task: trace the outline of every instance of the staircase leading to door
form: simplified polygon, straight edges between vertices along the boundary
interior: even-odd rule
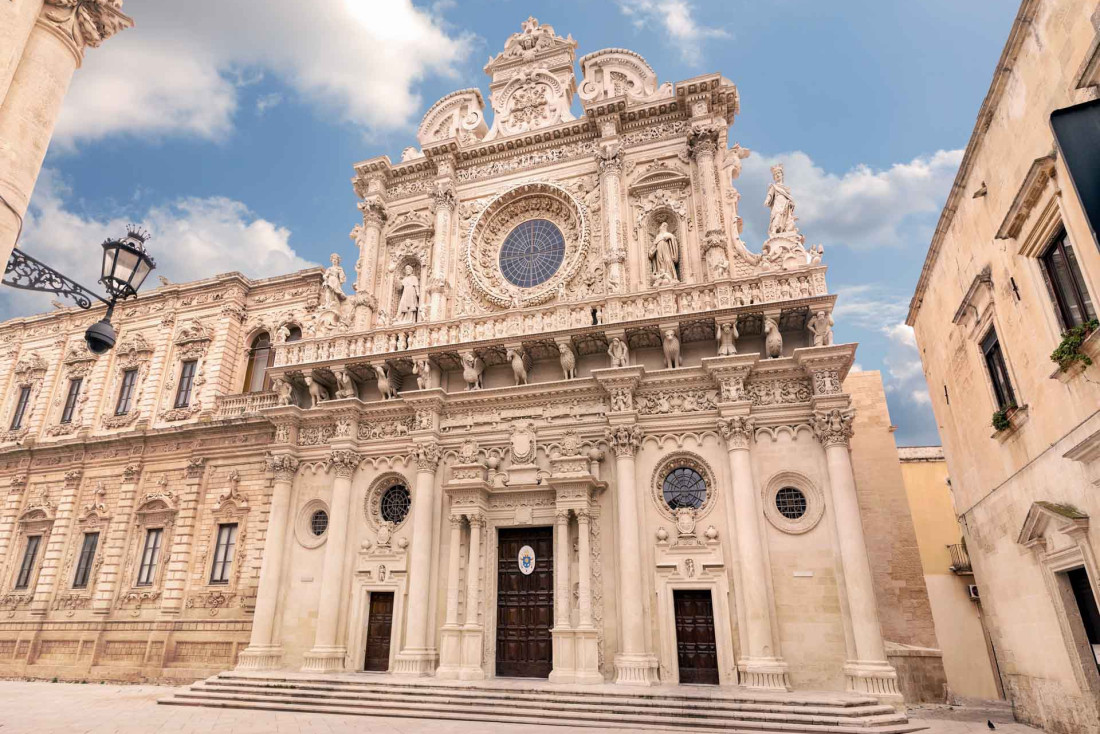
[[[473,720],[504,723],[619,728],[633,730],[682,730],[741,733],[754,732],[829,732],[860,734],[915,732],[926,727],[909,722],[906,716],[870,697],[843,693],[792,692],[764,692],[736,689],[697,689],[681,687],[626,688],[609,684],[590,686],[557,685],[518,679],[496,679],[475,684],[430,679],[408,680],[385,675],[312,675],[293,673],[249,673],[225,672],[194,684],[160,700],[161,704],[434,719]]]

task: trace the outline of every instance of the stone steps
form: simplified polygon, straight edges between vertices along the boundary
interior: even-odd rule
[[[493,685],[396,681],[353,676],[316,676],[221,673],[160,700],[164,704],[381,716],[485,721],[518,724],[548,724],[577,727],[602,727],[644,730],[694,730],[750,733],[771,732],[834,732],[838,734],[901,734],[925,728],[908,722],[905,716],[869,697],[840,694],[773,693],[724,689],[702,690],[619,689],[601,685],[590,691],[564,686],[539,686],[524,680]]]

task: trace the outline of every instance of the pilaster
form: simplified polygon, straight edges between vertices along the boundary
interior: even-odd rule
[[[69,534],[82,476],[82,471],[77,469],[65,473],[63,492],[59,501],[54,521],[42,559],[30,612],[35,615],[46,615],[55,591],[59,585],[58,576],[64,551],[69,541]]]
[[[199,496],[205,472],[206,459],[202,457],[191,457],[185,469],[184,489],[181,495],[177,519],[172,537],[171,549],[164,579],[164,591],[160,608],[160,616],[178,616],[182,611],[189,567],[195,543],[195,523],[198,512]]]
[[[132,464],[124,467],[116,506],[101,544],[103,559],[92,601],[92,612],[98,615],[107,615],[110,611],[116,594],[120,574],[123,566],[127,532],[131,523],[141,472],[140,465]]]

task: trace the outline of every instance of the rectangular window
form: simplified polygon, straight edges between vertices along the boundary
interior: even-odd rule
[[[143,548],[137,583],[136,586],[149,586],[153,584],[161,546],[163,529],[157,528],[148,530]]]
[[[73,582],[73,589],[82,589],[87,587],[92,566],[98,543],[99,536],[98,532],[84,533],[83,541],[75,576]]]
[[[24,554],[14,589],[26,589],[29,585],[41,539],[41,536],[36,535],[34,536],[28,536]]]
[[[124,415],[130,412],[134,388],[137,376],[137,369],[129,369],[124,372],[121,386],[116,407],[115,415]]]
[[[82,378],[79,377],[70,379],[68,391],[60,423],[67,424],[72,422],[73,417],[82,384]]]
[[[981,343],[981,348],[993,386],[998,409],[1002,410],[1016,405],[1016,401],[999,341],[995,329],[991,329]]]
[[[211,584],[221,584],[228,583],[235,547],[238,527],[236,523],[218,525],[218,534],[210,580]]]
[[[19,430],[22,426],[27,408],[29,403],[31,388],[30,386],[24,386],[20,388],[20,392],[10,426],[11,430]]]
[[[189,360],[182,363],[179,384],[176,395],[174,406],[176,408],[184,408],[189,406],[197,361],[195,360]]]
[[[1063,229],[1039,258],[1044,277],[1064,330],[1071,329],[1097,317],[1090,298],[1072,246]]]

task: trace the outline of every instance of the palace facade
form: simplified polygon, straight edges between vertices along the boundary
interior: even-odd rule
[[[611,48],[576,58],[576,43],[531,18],[488,63],[489,98],[473,87],[449,94],[429,109],[400,163],[377,157],[353,166],[362,222],[350,234],[359,253],[351,277],[334,254],[331,266],[258,281],[232,273],[192,283],[164,285],[117,309],[119,346],[99,358],[85,350],[80,335],[101,314],[70,309],[0,324],[0,477],[0,674],[73,678],[190,680],[223,670],[372,671],[463,680],[522,676],[570,683],[684,683],[862,692],[887,701],[943,699],[945,679],[881,381],[876,373],[849,373],[857,346],[834,343],[823,249],[805,244],[780,166],[768,191],[748,192],[771,209],[768,237],[758,251],[742,242],[736,179],[748,151],[728,139],[740,103],[736,87],[719,73],[662,85],[642,56]]]

